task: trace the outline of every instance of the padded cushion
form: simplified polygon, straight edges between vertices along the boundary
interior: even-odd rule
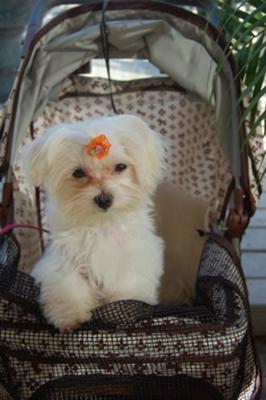
[[[161,303],[175,303],[180,304],[192,302],[194,295],[198,267],[202,251],[206,238],[199,235],[198,230],[206,230],[208,207],[207,202],[197,199],[190,194],[179,189],[169,182],[165,182],[158,189],[155,199],[155,208],[156,222],[159,234],[165,240],[165,267],[161,285],[160,296]]]

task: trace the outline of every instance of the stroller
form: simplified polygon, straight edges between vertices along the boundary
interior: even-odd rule
[[[2,226],[0,268],[0,400],[38,400],[155,399],[208,399],[241,400],[258,399],[260,394],[260,371],[253,340],[247,291],[239,257],[239,244],[259,196],[256,163],[257,154],[260,150],[257,142],[251,146],[245,139],[245,124],[238,125],[244,109],[238,100],[240,88],[233,56],[224,57],[226,44],[218,31],[202,17],[163,0],[136,1],[103,1],[92,0],[68,9],[40,28],[45,7],[43,0],[37,3],[25,42],[21,65],[9,99],[5,107],[1,131],[1,175],[5,179],[0,214],[0,221]],[[165,302],[155,306],[131,300],[115,302],[95,309],[91,320],[76,331],[62,334],[44,320],[38,305],[39,291],[29,273],[35,261],[40,257],[47,241],[44,189],[32,189],[26,185],[22,171],[21,155],[25,145],[53,125],[63,122],[81,121],[91,116],[110,115],[116,113],[128,113],[140,115],[167,140],[167,181],[185,195],[183,202],[175,198],[177,211],[181,209],[186,223],[178,224],[178,214],[167,219],[167,226],[172,225],[170,231],[160,228],[176,259],[172,263],[178,280],[179,264],[194,261],[193,273],[188,280],[195,290],[193,304],[183,306]],[[112,79],[112,59],[147,59],[161,71],[155,76],[124,81]],[[103,58],[106,65],[107,78],[91,76],[93,62]],[[203,222],[199,224],[195,212],[204,204]],[[178,250],[181,246],[184,251],[182,258]],[[192,227],[189,233],[186,226]]]

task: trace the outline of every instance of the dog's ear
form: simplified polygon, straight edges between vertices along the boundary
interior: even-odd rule
[[[32,184],[37,187],[41,185],[44,181],[45,174],[47,171],[46,153],[47,147],[47,139],[44,135],[34,140],[29,144],[27,145],[23,154],[22,162],[25,175],[27,180]]]
[[[165,159],[166,155],[165,150],[165,144],[160,134],[152,130],[146,126],[146,129],[141,132],[141,135],[144,142],[143,155],[141,166],[142,171],[140,171],[139,179],[143,186],[148,188],[151,192],[154,191],[163,178],[165,173]]]
[[[124,138],[124,144],[135,168],[139,184],[148,192],[151,193],[155,190],[157,186],[163,179],[165,171],[165,159],[166,155],[165,148],[165,144],[160,134],[150,129],[148,125],[141,119],[137,117],[130,116],[130,127],[132,130],[132,135],[128,136]]]
[[[42,136],[35,139],[29,144],[26,147],[22,157],[22,163],[25,175],[27,180],[32,184],[37,187],[44,183],[49,174],[49,170],[53,154],[56,150],[59,143],[60,137],[58,134],[58,127],[52,127],[47,130]]]

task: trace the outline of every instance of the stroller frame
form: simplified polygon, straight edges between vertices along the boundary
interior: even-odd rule
[[[92,320],[72,335],[61,335],[45,323],[38,306],[38,289],[29,275],[17,270],[19,255],[19,245],[13,235],[5,235],[1,240],[2,258],[0,272],[0,319],[3,328],[0,335],[0,394],[4,400],[17,399],[100,399],[198,398],[199,391],[208,399],[258,399],[260,392],[260,370],[254,347],[246,286],[239,259],[231,243],[222,235],[209,234],[202,253],[198,275],[195,301],[192,307],[159,306],[153,307],[137,302],[123,301],[104,306],[94,311]],[[163,15],[185,21],[203,33],[223,51],[228,48],[222,37],[213,26],[200,17],[166,2],[152,0],[127,3],[120,1],[103,2],[91,2],[69,10],[58,16],[40,29],[44,3],[40,1],[34,12],[34,21],[30,24],[24,47],[21,66],[6,108],[1,133],[1,173],[5,179],[0,215],[1,227],[13,221],[13,166],[17,150],[22,142],[25,128],[31,127],[34,115],[40,114],[44,107],[37,110],[29,107],[29,116],[19,132],[23,111],[22,105],[26,91],[25,77],[29,71],[29,66],[37,52],[39,44],[61,23],[89,13],[102,14],[110,23],[112,11],[134,13],[136,9],[141,12]],[[229,157],[232,169],[232,178],[217,218],[218,222],[226,220],[227,226],[226,235],[239,251],[239,241],[255,208],[256,196],[252,191],[249,164],[249,147],[245,140],[245,126],[238,127],[239,116],[243,113],[243,105],[236,100],[240,93],[240,84],[236,77],[237,71],[233,56],[229,55],[224,62],[223,71],[229,78],[228,89],[232,98],[233,109],[230,130],[225,147],[234,149]],[[108,65],[109,61],[108,36],[103,32],[103,38],[108,40],[103,52]],[[209,48],[207,39],[203,44]],[[88,343],[94,343],[88,350]]]

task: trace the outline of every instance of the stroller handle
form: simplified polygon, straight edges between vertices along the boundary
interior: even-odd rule
[[[107,2],[108,4],[108,0],[37,0],[33,8],[23,46],[21,55],[23,59],[27,53],[33,38],[39,29],[41,28],[43,19],[47,11],[57,6],[64,5],[79,5],[92,4],[96,2],[100,3]],[[214,26],[218,26],[219,24],[218,10],[214,0],[155,0],[155,2],[170,4],[177,6],[189,6],[194,7],[205,10],[209,16],[210,21]],[[121,2],[126,2],[129,0],[118,0]],[[145,0],[148,4],[150,2]]]

